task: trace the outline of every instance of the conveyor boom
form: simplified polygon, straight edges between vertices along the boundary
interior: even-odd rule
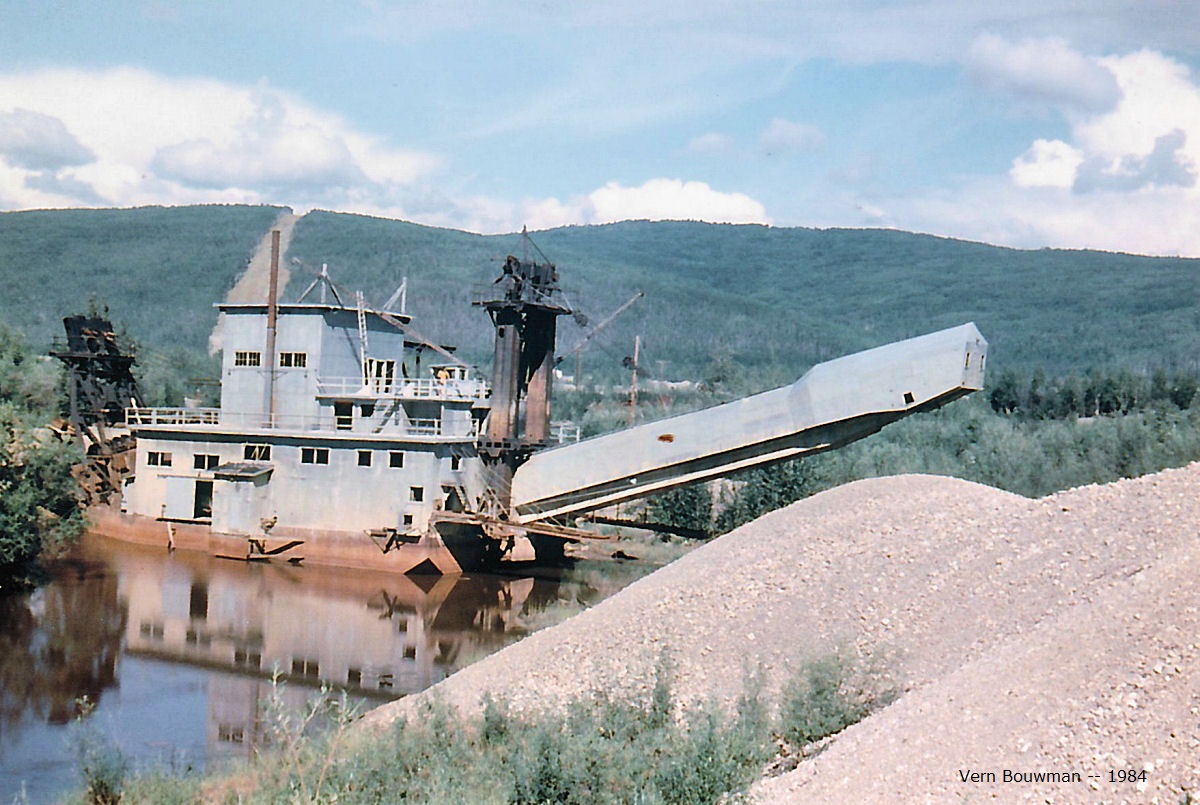
[[[556,516],[588,511],[653,492],[839,446],[871,434],[913,412],[930,410],[983,387],[987,343],[973,322],[817,364],[793,384],[711,408],[668,418],[537,453],[517,469],[512,482],[512,507],[519,523],[529,523]]]

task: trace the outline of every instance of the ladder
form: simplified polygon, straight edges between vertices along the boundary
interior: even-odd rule
[[[357,313],[357,322],[359,334],[360,362],[364,386],[370,385],[371,379],[368,374],[367,360],[368,342],[364,297],[361,291],[356,291]]]

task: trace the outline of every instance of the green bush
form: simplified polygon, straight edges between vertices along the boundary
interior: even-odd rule
[[[0,327],[0,591],[19,583],[30,574],[27,565],[44,551],[57,549],[71,541],[82,531],[83,519],[71,470],[79,457],[75,446],[64,442],[45,426],[62,411],[61,376],[54,364],[32,357],[20,336]]]
[[[251,771],[234,771],[238,803],[328,802],[353,803],[599,803],[691,804],[731,801],[764,772],[779,735],[797,744],[829,734],[864,716],[887,697],[864,689],[854,666],[840,654],[808,663],[786,691],[776,720],[768,716],[757,676],[748,677],[741,699],[731,713],[708,701],[681,706],[674,696],[669,664],[662,664],[648,693],[637,695],[604,691],[572,701],[560,712],[515,713],[504,698],[486,697],[480,715],[468,718],[438,699],[428,700],[384,733],[351,739],[350,718],[342,700],[327,693],[298,713],[279,710],[277,696],[266,704],[264,722],[272,743],[256,754]],[[118,781],[126,803],[207,800],[235,788],[218,780],[202,782],[187,774],[176,780],[159,770]],[[313,731],[322,714],[334,716],[323,730]]]
[[[864,687],[854,666],[841,657],[835,655],[816,658],[805,663],[784,690],[780,708],[780,730],[783,737],[794,745],[802,746],[832,735],[861,720],[880,705],[887,705],[896,695],[889,689],[878,691]]]
[[[122,800],[125,783],[130,771],[128,759],[113,740],[99,730],[91,719],[94,713],[94,705],[86,697],[78,701],[79,714],[72,727],[71,742],[76,753],[80,771],[86,785],[86,802],[90,805],[118,805]]]

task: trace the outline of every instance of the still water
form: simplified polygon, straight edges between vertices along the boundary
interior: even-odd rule
[[[545,569],[518,576],[411,577],[272,564],[250,564],[129,545],[89,536],[73,556],[52,566],[50,581],[28,595],[0,597],[0,804],[49,802],[80,783],[71,738],[81,730],[79,702],[84,696],[94,707],[85,728],[111,738],[135,767],[206,768],[249,755],[262,727],[263,704],[272,694],[274,672],[286,680],[282,694],[288,705],[299,708],[325,684],[349,691],[366,707],[421,690],[558,616],[597,602],[648,569],[585,563],[568,572]]]

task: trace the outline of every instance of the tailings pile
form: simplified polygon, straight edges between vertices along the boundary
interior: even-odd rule
[[[862,657],[902,694],[895,702],[835,737],[826,749],[788,774],[761,783],[753,793],[764,802],[808,802],[990,799],[1052,801],[1113,800],[1178,802],[1185,788],[1200,783],[1200,575],[1196,571],[1200,515],[1200,464],[1110,485],[1084,487],[1035,501],[959,480],[929,476],[901,476],[856,482],[793,504],[711,542],[565,623],[540,632],[459,672],[427,693],[472,710],[485,692],[507,696],[516,710],[551,707],[593,693],[649,695],[657,668],[667,664],[679,699],[735,701],[749,673],[759,673],[768,698],[805,661],[838,652]],[[969,783],[962,773],[1006,771],[1080,771],[1083,783]],[[1108,773],[1121,768],[1147,772],[1142,783],[1112,784]],[[410,703],[400,702],[371,713],[372,722],[386,721]]]

